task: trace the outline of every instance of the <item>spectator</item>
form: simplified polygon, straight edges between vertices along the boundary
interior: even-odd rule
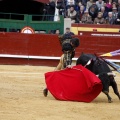
[[[81,23],[81,19],[84,13],[84,6],[82,5],[81,4],[80,9],[77,13],[76,16],[76,23]]]
[[[82,5],[86,6],[87,2],[87,0],[75,0],[77,4],[78,3],[81,3]]]
[[[82,4],[86,7],[87,3],[88,0],[82,0]]]
[[[55,30],[55,34],[60,35],[60,31],[61,30],[57,29]]]
[[[115,24],[120,25],[120,12],[119,10],[118,15],[115,21]]]
[[[86,9],[88,10],[91,5],[93,4],[93,0],[89,0],[87,3]]]
[[[111,25],[115,24],[115,20],[113,18],[112,12],[108,12],[108,17],[106,19],[106,24],[110,24]]]
[[[116,8],[112,8],[112,13],[114,21],[115,20],[117,19],[118,11],[117,13],[117,8],[115,7]]]
[[[48,5],[47,3],[45,7],[46,15],[48,15],[48,19],[49,21],[53,21],[54,20],[55,8],[55,0],[49,0],[49,1]]]
[[[112,2],[116,2],[117,4],[118,0],[112,0]]]
[[[102,6],[103,8],[104,6],[104,1],[102,0],[98,0],[97,2],[96,0],[96,4],[98,7],[99,12],[100,11]]]
[[[66,7],[68,10],[71,6],[75,6],[75,0],[66,0]]]
[[[102,7],[105,7],[105,11],[107,12],[106,3],[104,1],[104,6]]]
[[[107,16],[108,18],[108,14],[105,10],[105,7],[101,7],[101,11],[103,15],[103,17],[105,20]]]
[[[112,0],[107,0],[106,3],[106,10],[107,12],[111,12],[112,10]]]
[[[56,4],[57,2],[56,7],[59,11],[59,15],[64,15],[64,12],[66,8],[65,7],[64,1],[62,0],[56,0]]]
[[[116,8],[117,7],[117,3],[115,2],[112,3],[112,8]]]
[[[95,24],[105,24],[105,20],[102,16],[104,15],[100,12],[99,12],[97,17],[95,18],[94,23]]]
[[[77,3],[76,2],[75,10],[78,11],[79,11],[81,6],[82,6],[82,4],[81,0]]]
[[[50,30],[49,29],[48,34],[54,34],[55,33],[54,30]]]
[[[118,11],[120,11],[120,0],[118,0],[118,4],[117,5]]]
[[[77,5],[80,1],[82,5],[82,0],[75,0],[75,2]]]
[[[76,35],[72,32],[71,32],[70,28],[66,28],[65,35],[71,35],[69,36]]]
[[[75,11],[74,6],[71,6],[70,9],[67,10],[66,16],[67,18],[71,18],[71,22],[74,23],[75,23],[76,17],[77,12]]]
[[[88,10],[86,10],[83,15],[81,21],[82,23],[91,24],[93,23],[91,16],[88,14]]]
[[[92,20],[93,22],[95,18],[96,18],[98,14],[98,8],[95,1],[93,1],[93,3],[89,8],[89,14],[92,18]]]
[[[72,5],[75,5],[75,0],[66,0],[67,3],[65,4],[70,6]]]
[[[62,35],[60,35],[58,36],[61,46],[63,42],[67,40],[68,41],[70,41],[71,40],[73,35],[76,35],[74,33],[70,31],[70,28],[66,28],[66,30],[64,34]]]
[[[56,0],[57,6],[55,6],[59,9],[64,9],[64,7],[63,0]]]

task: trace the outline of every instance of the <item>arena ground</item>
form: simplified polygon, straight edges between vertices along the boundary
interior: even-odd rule
[[[45,84],[44,73],[50,71],[54,70],[54,67],[33,66],[23,66],[13,65],[15,66],[9,65],[0,65],[0,120],[119,120],[120,114],[120,102],[116,95],[115,95],[110,86],[110,94],[113,99],[113,103],[108,103],[107,101],[107,97],[102,93],[93,101],[90,103],[79,102],[65,101],[61,101],[55,100],[51,94],[49,93],[48,97],[44,97],[42,93],[43,89],[45,88]],[[116,80],[118,84],[119,90],[120,92],[120,74],[116,72]]]

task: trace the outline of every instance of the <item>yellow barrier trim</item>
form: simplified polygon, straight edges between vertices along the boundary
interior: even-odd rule
[[[78,35],[78,31],[93,31],[93,29],[97,29],[97,32],[119,32],[119,29],[117,28],[98,28],[92,27],[94,28],[82,27],[71,27],[71,31],[75,33],[75,35]]]

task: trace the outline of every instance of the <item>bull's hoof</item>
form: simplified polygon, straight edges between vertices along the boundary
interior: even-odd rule
[[[112,103],[113,101],[112,100],[108,100],[108,103]]]
[[[48,94],[48,90],[46,89],[43,90],[43,94],[46,98]]]
[[[118,97],[120,101],[120,96],[118,96]]]

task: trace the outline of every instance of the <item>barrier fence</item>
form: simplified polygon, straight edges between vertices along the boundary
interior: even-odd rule
[[[39,34],[33,34],[15,33],[11,33],[1,32],[0,35],[0,64],[20,64],[39,65],[44,65],[53,66],[57,65],[57,64],[62,53],[61,47],[57,35]],[[75,60],[80,56],[81,52],[94,54],[95,53],[99,55],[112,51],[116,50],[120,48],[120,41],[119,37],[113,37],[115,38],[109,37],[105,37],[87,36],[75,36],[73,37],[78,37],[80,40],[80,45],[76,50],[75,58],[72,60]],[[109,57],[108,59],[116,60],[118,63],[120,60],[120,56],[116,56],[114,57]]]
[[[8,13],[4,13],[0,12],[0,31],[9,32],[20,32],[25,26],[29,26],[30,27],[37,33],[43,32],[47,33],[51,30],[54,30],[59,29],[61,33],[62,34],[63,34],[64,24],[64,18],[63,16],[59,16],[59,21],[50,21],[49,18],[50,17],[52,16],[48,15],[32,15],[24,14]]]

